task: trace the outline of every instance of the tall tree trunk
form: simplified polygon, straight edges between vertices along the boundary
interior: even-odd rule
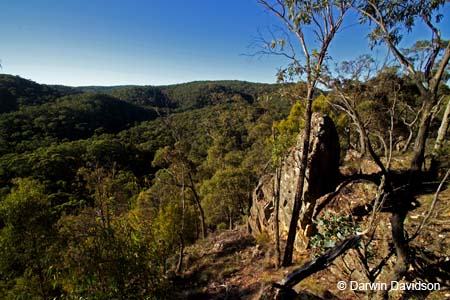
[[[426,142],[428,136],[431,116],[431,112],[436,98],[433,94],[429,93],[424,93],[421,97],[425,103],[420,120],[418,131],[415,141],[413,151],[413,155],[410,166],[411,171],[414,173],[420,172],[424,163],[424,157]]]
[[[449,126],[450,104],[450,98],[447,102],[446,108],[438,131],[437,137],[435,142],[434,149],[435,152],[439,152],[441,148],[443,140],[444,140]]]
[[[178,261],[176,271],[178,273],[182,271],[183,260],[184,256],[184,240],[182,236],[180,235],[179,253]]]
[[[430,171],[433,173],[437,173],[439,166],[439,154],[449,126],[450,104],[450,98],[447,103],[441,123],[438,132],[434,146],[434,148],[431,159]]]
[[[275,248],[276,264],[276,268],[278,269],[280,267],[281,259],[280,243],[279,224],[279,214],[280,192],[281,171],[281,167],[280,167],[276,169],[276,180],[274,183],[274,200],[275,212],[274,221],[275,243]]]
[[[422,178],[421,173],[425,158],[424,156],[426,144],[426,140],[428,136],[431,117],[431,112],[436,100],[435,94],[427,92],[422,94],[422,98],[425,104],[423,108],[418,130],[413,149],[413,156],[410,165],[410,177],[408,187],[405,194],[400,194],[394,201],[392,214],[390,219],[392,236],[394,246],[397,257],[393,271],[389,278],[389,282],[400,280],[407,271],[409,263],[409,247],[408,242],[405,236],[404,222],[408,213],[408,208],[417,190],[420,186]],[[388,283],[388,289],[381,292],[377,295],[379,299],[388,299],[388,291],[390,286]]]
[[[409,127],[409,134],[407,139],[405,143],[403,148],[401,149],[401,153],[405,153],[409,148],[411,144],[413,138],[414,132],[412,128],[413,127]]]
[[[185,219],[186,202],[185,191],[185,184],[184,169],[182,169],[182,183],[181,187],[182,199],[182,205],[181,226],[181,230],[179,236],[180,241],[179,244],[179,257],[177,265],[176,272],[178,273],[182,271],[183,258],[184,254],[184,239]]]
[[[361,160],[364,156],[365,157],[367,151],[366,146],[365,134],[366,135],[364,128],[358,123],[357,126],[358,126],[359,138],[359,145],[360,149],[359,150],[361,156]]]
[[[390,275],[388,282],[387,280],[388,287],[386,290],[380,291],[377,295],[377,299],[383,300],[387,300],[389,298],[388,293],[391,288],[391,283],[394,281],[399,281],[405,274],[408,268],[408,264],[409,250],[408,243],[405,237],[404,228],[404,222],[408,212],[403,206],[402,208],[401,201],[394,206],[394,211],[391,216],[390,219],[393,242],[396,254],[396,259],[393,271]]]
[[[46,281],[45,278],[43,268],[41,265],[40,259],[40,255],[38,254],[36,241],[35,238],[32,238],[32,243],[34,258],[37,262],[37,271],[39,278],[39,285],[40,293],[42,297],[42,299],[47,299],[47,294],[45,286],[46,286],[45,281]]]
[[[291,265],[293,256],[294,246],[295,239],[297,231],[297,227],[300,214],[301,205],[303,197],[303,190],[305,177],[309,151],[309,144],[311,132],[312,111],[313,91],[313,86],[309,85],[306,99],[307,101],[306,109],[305,114],[305,124],[303,140],[303,145],[301,155],[301,159],[299,169],[299,176],[294,199],[293,211],[291,217],[287,240],[283,259],[282,266],[286,267]]]
[[[193,182],[191,173],[189,172],[188,174],[190,182],[190,188],[192,191],[194,196],[194,200],[199,211],[201,220],[201,234],[203,239],[206,238],[207,234],[206,227],[205,216],[204,211],[201,204],[200,198],[196,190],[195,186]]]

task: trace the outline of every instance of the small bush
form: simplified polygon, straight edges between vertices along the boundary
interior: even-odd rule
[[[319,228],[319,232],[312,238],[310,244],[312,248],[317,250],[316,254],[320,254],[333,247],[339,242],[343,240],[347,237],[360,231],[360,227],[355,224],[352,219],[352,216],[342,216],[335,214],[325,213],[324,217],[318,219],[317,224]]]

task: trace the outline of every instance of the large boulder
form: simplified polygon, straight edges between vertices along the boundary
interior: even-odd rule
[[[339,179],[339,169],[340,149],[338,136],[333,121],[327,116],[315,113],[312,117],[312,126],[308,161],[306,171],[306,178],[303,190],[303,194],[295,244],[295,248],[300,251],[307,248],[311,236],[315,231],[315,227],[312,221],[312,216],[317,199],[323,195],[335,189]],[[288,233],[299,175],[299,171],[303,141],[303,135],[299,133],[295,146],[288,152],[281,165],[280,189],[279,226],[281,238],[285,238]],[[256,235],[263,233],[267,233],[274,238],[274,198],[277,180],[275,174],[262,176],[253,194],[252,205],[249,218],[249,226],[252,233]]]

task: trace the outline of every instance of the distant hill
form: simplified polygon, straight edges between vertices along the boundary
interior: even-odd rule
[[[148,108],[161,108],[182,111],[199,108],[206,106],[243,100],[248,103],[253,103],[259,95],[273,92],[280,88],[280,84],[267,84],[233,80],[213,81],[198,81],[179,84],[160,86],[140,86],[134,85],[112,86],[90,86],[72,87],[60,85],[49,85],[41,84],[16,76],[1,74],[0,79],[0,113],[15,111],[21,107],[38,105],[54,101],[63,96],[86,93],[98,93],[107,94],[126,102]]]
[[[36,83],[30,80],[24,79],[18,76],[7,75],[5,74],[0,74],[0,113],[2,113],[16,110],[21,107],[26,106],[40,105],[44,103],[51,102],[63,96],[79,93],[77,90],[69,87],[44,85]]]
[[[40,147],[62,142],[88,138],[96,134],[109,133],[115,133],[133,127],[141,122],[155,119],[160,115],[187,112],[203,108],[237,104],[253,105],[261,95],[272,93],[279,89],[280,85],[245,82],[241,81],[199,81],[180,84],[161,86],[139,86],[135,85],[115,86],[95,86],[75,87],[39,84],[33,81],[16,76],[1,74],[0,79],[0,155],[13,152],[19,153],[33,150]],[[192,120],[187,123],[196,122]]]
[[[85,92],[100,92],[109,94],[120,99],[137,105],[155,107],[174,109],[182,111],[199,108],[209,105],[214,105],[220,103],[227,103],[242,99],[249,103],[253,103],[260,94],[275,92],[281,86],[277,84],[254,83],[245,81],[229,80],[221,81],[197,81],[179,84],[159,86],[138,86],[134,85],[114,86],[96,86],[76,87],[77,90]]]
[[[141,122],[154,119],[158,116],[153,109],[148,109],[120,100],[109,95],[90,93],[81,93],[60,98],[55,101],[33,106],[26,106],[17,111],[0,114],[0,155],[12,151],[21,152],[35,149],[42,146],[46,146],[66,140],[74,140],[88,138],[94,134],[109,133],[115,133]]]
[[[72,87],[76,90],[82,92],[106,92],[115,89],[127,88],[136,87],[140,87],[137,85],[119,85],[117,86],[82,86]]]

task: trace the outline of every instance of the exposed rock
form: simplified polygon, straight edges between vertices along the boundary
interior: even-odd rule
[[[223,250],[224,246],[224,244],[219,242],[218,242],[216,243],[215,243],[212,250],[215,252],[219,252]]]
[[[311,219],[317,199],[335,188],[339,179],[339,160],[340,152],[338,136],[333,121],[327,116],[315,113],[312,118],[312,127],[308,163],[306,171],[306,179],[303,191],[303,197],[295,245],[296,250],[303,250],[308,246],[309,240],[315,229]],[[283,161],[281,168],[280,193],[279,226],[281,238],[287,237],[299,174],[299,169],[301,158],[301,149],[303,142],[303,136],[299,134],[296,144],[289,152]],[[249,220],[249,226],[253,234],[267,233],[273,238],[274,202],[274,191],[275,175],[264,175],[260,180],[257,187],[254,191]]]

